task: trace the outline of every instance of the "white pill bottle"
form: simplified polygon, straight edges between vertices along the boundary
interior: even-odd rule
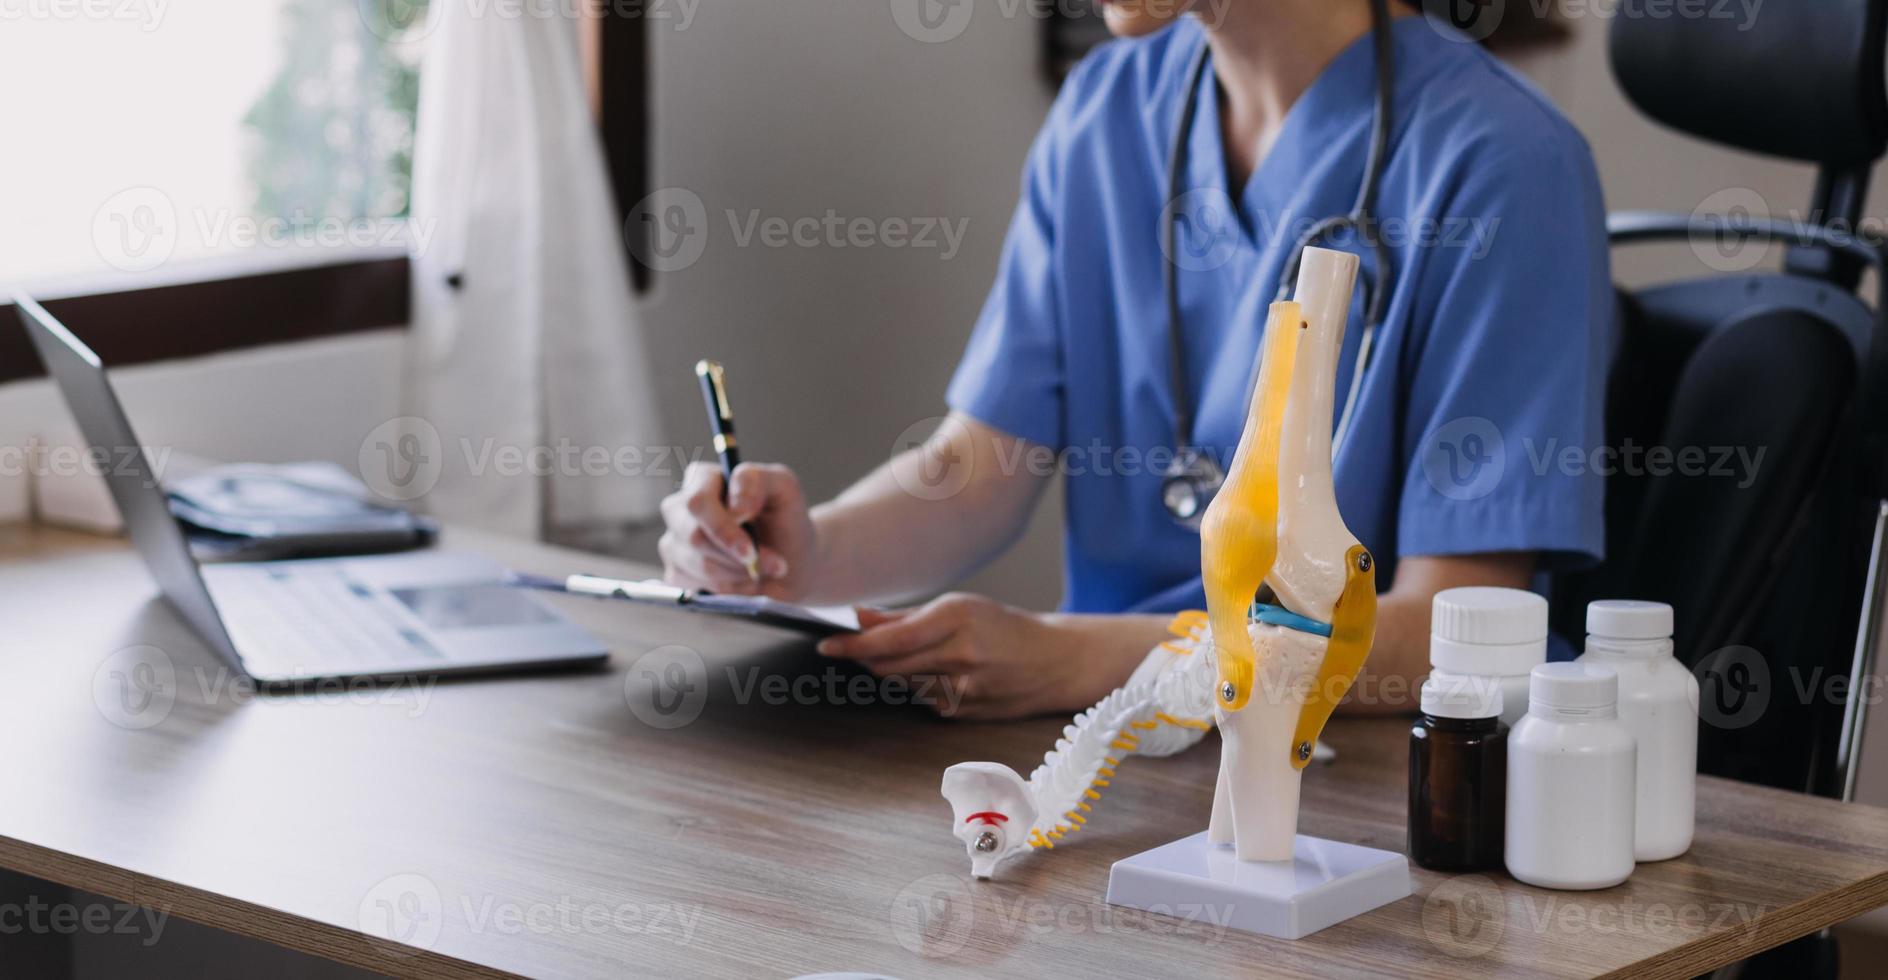
[[[1625,881],[1634,869],[1635,746],[1632,734],[1617,718],[1618,675],[1606,667],[1566,662],[1540,665],[1532,671],[1528,712],[1511,731],[1508,749],[1505,864],[1512,877],[1528,884],[1554,889],[1583,890],[1607,888]]]
[[[1455,674],[1484,679],[1501,688],[1504,707],[1500,720],[1511,729],[1527,711],[1531,670],[1546,661],[1548,638],[1548,602],[1533,592],[1499,587],[1460,587],[1439,591],[1432,600],[1431,667],[1445,685]]]
[[[1637,745],[1635,856],[1638,861],[1660,861],[1684,854],[1693,840],[1697,759],[1699,682],[1673,655],[1673,609],[1665,603],[1607,599],[1588,604],[1586,650],[1577,662],[1612,668],[1619,677],[1618,717],[1634,734]]]

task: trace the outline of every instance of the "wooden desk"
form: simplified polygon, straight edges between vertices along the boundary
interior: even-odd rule
[[[0,745],[6,745],[7,792],[0,793],[0,866],[376,971],[413,976],[625,976],[760,977],[855,969],[901,976],[1317,976],[1361,972],[1446,976],[1577,976],[1629,970],[1639,976],[1689,977],[1888,902],[1888,812],[1703,779],[1697,842],[1688,857],[1640,868],[1628,884],[1598,893],[1552,893],[1491,877],[1415,874],[1418,895],[1294,943],[1204,929],[1101,904],[1109,863],[1205,825],[1217,755],[1211,742],[1177,759],[1129,761],[1085,832],[1054,851],[1017,859],[995,883],[972,883],[937,787],[943,767],[967,759],[996,759],[1026,771],[1060,729],[1058,719],[999,725],[950,725],[908,706],[821,703],[825,662],[757,628],[577,599],[559,601],[613,644],[609,670],[444,683],[427,689],[253,698],[157,603],[142,568],[121,542],[19,527],[0,528]],[[1306,776],[1302,826],[1325,837],[1402,849],[1406,722],[1341,720],[1328,734],[1340,761]],[[638,718],[684,718],[650,711],[651,680],[632,668],[647,650],[684,644],[702,657],[705,694],[693,723],[662,729]],[[607,560],[459,534],[452,538],[530,571],[612,570]],[[175,671],[174,703],[126,705],[114,674],[153,660],[158,647]],[[419,945],[399,945],[365,934],[391,923]],[[793,678],[811,675],[821,686],[779,690]]]

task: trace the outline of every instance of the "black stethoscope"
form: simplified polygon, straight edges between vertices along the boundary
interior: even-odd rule
[[[1209,504],[1225,481],[1225,472],[1213,456],[1194,445],[1191,399],[1187,388],[1174,247],[1180,208],[1170,207],[1160,227],[1169,340],[1170,371],[1175,410],[1175,457],[1163,474],[1161,487],[1162,503],[1174,521],[1196,530]],[[1393,44],[1387,0],[1372,0],[1376,93],[1372,137],[1364,180],[1352,212],[1322,220],[1299,237],[1279,281],[1276,301],[1289,297],[1305,249],[1346,228],[1365,233],[1371,224],[1377,189],[1385,163],[1391,125],[1393,74]],[[1351,382],[1333,437],[1333,456],[1346,437],[1381,319],[1391,273],[1390,258],[1378,234],[1369,242],[1377,263],[1377,282],[1364,281],[1365,321]],[[1168,202],[1179,200],[1186,164],[1186,148],[1209,61],[1210,47],[1203,44],[1191,63],[1186,97],[1168,156]]]

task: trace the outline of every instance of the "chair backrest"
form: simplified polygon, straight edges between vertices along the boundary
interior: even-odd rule
[[[1681,16],[1668,4],[1621,3],[1609,33],[1610,63],[1622,90],[1643,113],[1683,133],[1733,147],[1808,162],[1839,167],[1874,161],[1888,148],[1888,88],[1884,87],[1884,26],[1888,5],[1881,0],[1766,0],[1749,11],[1705,7],[1701,15]]]
[[[1607,484],[1607,558],[1599,568],[1555,576],[1554,627],[1569,638],[1582,634],[1585,602],[1608,597],[1656,599],[1674,605],[1678,656],[1702,676],[1700,770],[1756,782],[1828,793],[1844,703],[1829,684],[1849,676],[1867,558],[1874,442],[1881,427],[1866,420],[1880,385],[1885,321],[1853,293],[1857,259],[1799,239],[1784,272],[1717,276],[1619,294],[1619,346],[1608,387],[1607,442],[1619,464]],[[1648,5],[1622,5],[1610,30],[1612,68],[1627,96],[1647,115],[1683,132],[1727,146],[1820,164],[1812,221],[1855,221],[1871,165],[1888,147],[1888,85],[1883,84],[1888,0],[1766,0],[1749,18],[1660,16]],[[1642,216],[1614,223],[1616,242],[1686,238],[1689,216]]]

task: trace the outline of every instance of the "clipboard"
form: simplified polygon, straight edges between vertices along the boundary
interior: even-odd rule
[[[579,574],[562,579],[511,572],[505,580],[508,585],[607,599],[615,599],[746,620],[818,637],[860,631],[856,610],[849,606],[825,607],[804,606],[761,596],[727,595],[673,586],[658,580],[626,580]]]

